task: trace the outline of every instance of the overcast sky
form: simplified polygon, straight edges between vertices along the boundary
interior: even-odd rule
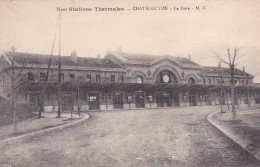
[[[118,7],[125,8],[125,11],[119,12],[71,12],[67,11],[62,13],[62,30],[61,45],[62,55],[69,55],[73,50],[77,50],[78,56],[91,57],[96,57],[99,53],[103,58],[107,50],[118,50],[119,46],[124,51],[129,52],[162,55],[168,54],[174,56],[188,57],[191,54],[191,59],[201,65],[217,66],[218,62],[213,52],[214,50],[225,57],[225,48],[228,44],[231,47],[237,46],[242,48],[240,54],[245,56],[240,59],[238,68],[245,66],[247,71],[255,76],[254,82],[260,82],[260,24],[259,20],[260,16],[260,1],[233,0],[228,2],[222,1],[165,1],[109,1],[109,3],[104,1],[93,1],[87,0],[77,1],[73,0],[67,1],[32,1],[28,0],[24,1],[2,1],[0,3],[0,50],[8,50],[14,44],[18,51],[25,52],[50,54],[58,13],[56,10],[57,7],[67,8],[72,7]],[[162,11],[133,11],[132,7],[141,7],[143,6],[166,6],[169,8],[179,7],[183,6],[192,8],[206,6],[207,10],[176,11],[172,10]],[[58,54],[58,43],[56,43],[55,54]]]

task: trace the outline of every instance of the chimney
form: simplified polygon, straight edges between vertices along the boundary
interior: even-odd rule
[[[221,63],[219,61],[218,68],[221,69],[222,68]]]
[[[245,73],[245,66],[243,66],[243,73]]]
[[[100,54],[97,55],[98,63],[99,64],[101,64],[101,61]]]
[[[191,60],[191,55],[188,55],[188,59]]]
[[[72,62],[77,63],[78,61],[77,56],[77,52],[76,51],[72,51],[71,56],[71,60]]]

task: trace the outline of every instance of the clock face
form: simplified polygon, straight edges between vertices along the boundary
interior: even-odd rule
[[[169,76],[168,75],[164,75],[163,78],[163,82],[168,83],[169,81]]]

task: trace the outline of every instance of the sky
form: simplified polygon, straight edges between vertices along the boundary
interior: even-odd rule
[[[13,44],[19,52],[39,53],[50,54],[58,15],[57,7],[64,8],[74,7],[91,8],[95,7],[108,8],[113,8],[115,7],[124,8],[124,11],[112,11],[107,12],[103,11],[62,11],[61,34],[61,55],[69,55],[73,50],[77,51],[78,56],[87,57],[96,57],[99,53],[103,58],[108,50],[115,51],[120,48],[126,52],[151,54],[154,55],[163,55],[167,54],[173,56],[187,57],[190,55],[192,60],[201,65],[206,66],[218,66],[218,61],[214,52],[216,52],[224,58],[227,58],[226,51],[226,47],[230,47],[231,51],[235,46],[241,47],[237,67],[241,69],[245,66],[246,71],[255,76],[254,81],[260,83],[260,24],[259,20],[260,16],[260,1],[238,0],[233,0],[227,1],[221,0],[217,1],[209,0],[162,0],[164,1],[155,0],[145,1],[141,0],[135,1],[129,0],[113,1],[81,0],[54,0],[50,1],[36,0],[37,1],[27,0],[20,1],[12,0],[0,0],[0,51],[9,50]],[[134,7],[167,7],[168,10],[133,10]],[[192,10],[172,10],[174,8],[188,7]],[[54,53],[58,55],[58,40],[56,40]],[[200,10],[195,10],[196,6],[200,6]],[[207,10],[201,10],[204,5]]]

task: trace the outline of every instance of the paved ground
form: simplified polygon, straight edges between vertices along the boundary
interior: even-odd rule
[[[75,126],[29,139],[23,140],[14,144],[0,146],[0,164],[6,163],[18,166],[118,166],[216,166],[259,166],[260,162],[237,145],[224,136],[209,123],[205,117],[215,109],[208,107],[193,107],[184,109],[166,109],[144,110],[104,112],[93,112],[89,113],[90,119],[83,123]]]

